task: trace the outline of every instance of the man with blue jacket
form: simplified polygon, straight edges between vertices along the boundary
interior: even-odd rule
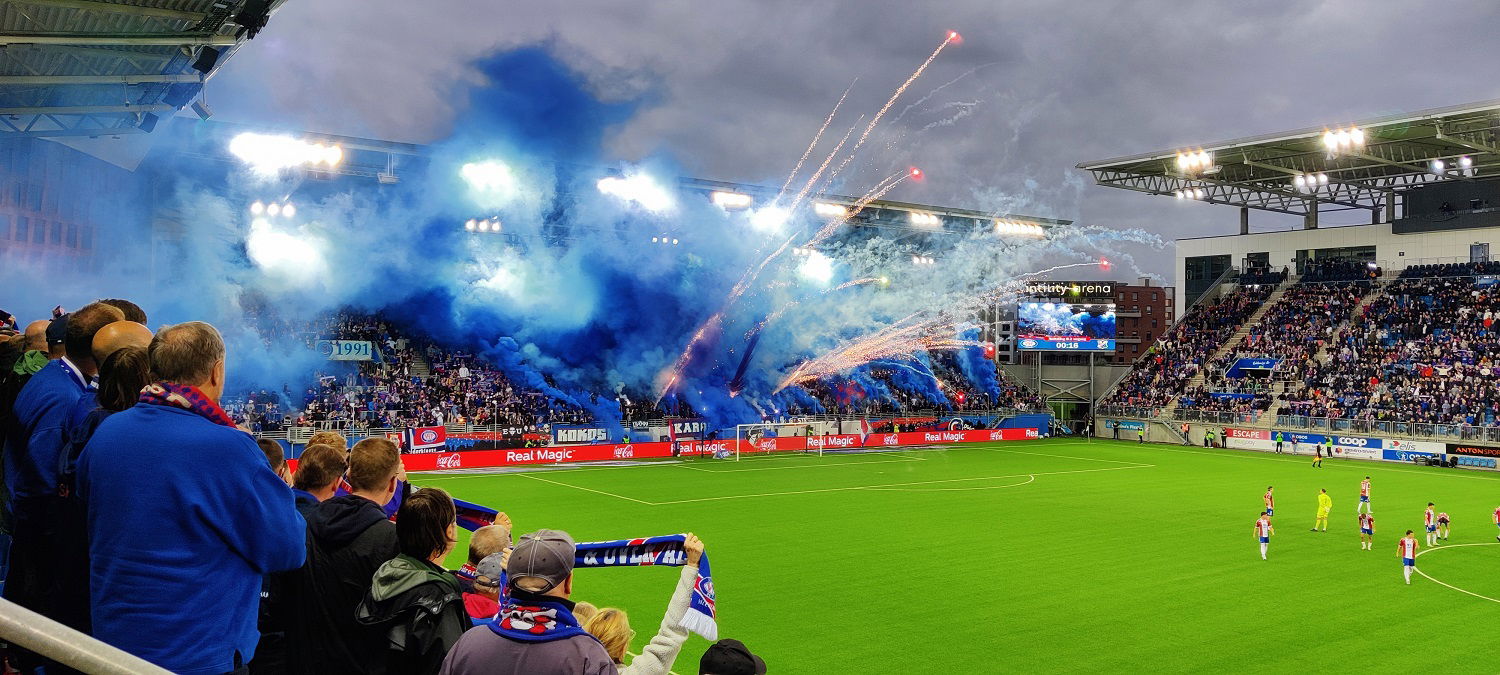
[[[65,355],[44,365],[20,389],[12,409],[13,419],[6,437],[4,457],[5,478],[14,520],[9,577],[3,591],[6,599],[51,617],[50,599],[57,591],[53,568],[55,528],[61,502],[59,495],[59,461],[66,441],[64,432],[74,407],[85,394],[92,392],[97,366],[91,349],[94,336],[103,326],[122,319],[120,309],[94,302],[54,322],[65,322],[49,329],[49,334],[61,334]]]
[[[237,429],[218,403],[225,381],[225,347],[217,330],[207,323],[190,322],[160,329],[148,349],[153,372],[161,380],[142,389],[140,403],[103,421],[85,448],[78,463],[79,492],[88,503],[93,636],[174,672],[205,675],[245,671],[258,643],[257,616],[259,595],[264,575],[299,567],[305,558],[305,522],[295,508],[292,490],[271,470],[251,435]]]

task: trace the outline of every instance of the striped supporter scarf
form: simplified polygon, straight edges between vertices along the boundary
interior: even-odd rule
[[[142,403],[180,408],[195,413],[217,424],[233,428],[237,426],[226,412],[216,403],[207,397],[195,386],[160,381],[143,387],[138,400]]]
[[[684,535],[677,534],[643,538],[576,544],[575,568],[621,566],[684,566],[686,554],[683,549]],[[698,562],[698,572],[688,609],[679,625],[711,641],[717,641],[716,601],[707,553]]]

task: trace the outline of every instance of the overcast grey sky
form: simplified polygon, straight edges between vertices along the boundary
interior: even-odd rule
[[[984,0],[886,0],[713,2],[573,0],[539,3],[462,0],[289,0],[261,35],[246,45],[207,88],[218,119],[296,126],[310,130],[418,142],[440,139],[467,107],[464,92],[482,80],[469,64],[493,52],[540,43],[585,76],[602,97],[629,97],[650,91],[650,102],[634,119],[607,134],[607,153],[624,161],[667,152],[698,177],[779,184],[846,85],[858,78],[840,119],[873,112],[952,28],[963,34],[893,108],[880,134],[867,145],[852,185],[871,183],[894,167],[921,165],[930,179],[890,194],[893,199],[1066,218],[1093,225],[1145,228],[1169,237],[1233,232],[1239,218],[1234,209],[1098,187],[1073,165],[1084,161],[1404,111],[1500,97],[1494,66],[1500,51],[1500,2],[1206,1],[1083,2]],[[1254,213],[1255,229],[1287,229],[1292,221]],[[1366,222],[1364,212],[1324,215],[1324,225]],[[1170,252],[1142,261],[1169,270]]]

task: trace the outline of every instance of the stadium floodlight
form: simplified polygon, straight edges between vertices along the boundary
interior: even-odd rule
[[[280,171],[300,166],[324,166],[331,168],[341,163],[344,152],[340,146],[305,141],[288,136],[264,134],[246,132],[239,134],[230,141],[229,152],[248,164],[254,172],[265,174],[274,174]]]
[[[1329,176],[1325,173],[1319,173],[1317,176],[1318,183],[1321,185],[1327,185],[1329,182]]]
[[[917,212],[909,212],[909,219],[912,224],[926,226],[937,226],[941,224],[941,220],[936,214]]]
[[[283,217],[290,218],[294,217],[296,213],[296,209],[294,205],[290,203],[287,203],[282,206],[281,212]]]
[[[1214,166],[1212,153],[1201,150],[1189,150],[1176,153],[1176,165],[1180,173],[1205,172]]]
[[[488,232],[489,228],[489,223],[486,219],[486,221],[478,221],[477,228],[479,232]]]
[[[1432,173],[1441,174],[1445,171],[1446,165],[1444,161],[1440,159],[1435,159],[1430,162],[1430,168]]]
[[[659,237],[652,236],[651,241],[653,243],[658,243],[659,241]]]
[[[467,163],[461,166],[460,175],[470,187],[475,192],[501,195],[510,194],[515,186],[515,178],[510,168],[504,163],[494,160]]]
[[[270,216],[278,216],[280,212],[281,208],[279,204],[273,203],[266,207],[266,214]]]
[[[846,207],[839,204],[828,202],[814,202],[814,211],[818,216],[828,218],[842,218],[846,216],[848,212]]]
[[[1472,167],[1473,161],[1470,156],[1462,156],[1458,158],[1458,166],[1463,169],[1467,169]]]
[[[475,231],[477,227],[477,223],[475,219],[469,219],[465,224],[465,230],[470,231],[470,232]]]
[[[1301,174],[1295,176],[1293,180],[1294,186],[1300,189],[1305,189],[1307,186],[1306,176]]]
[[[670,242],[674,245],[678,245],[679,244],[679,240],[677,238],[673,238]]]
[[[608,176],[599,180],[596,185],[600,192],[628,202],[634,203],[651,212],[663,212],[671,209],[675,202],[668,191],[644,174],[634,174],[622,177]]]
[[[792,213],[786,208],[778,206],[767,206],[756,210],[750,214],[749,221],[752,228],[759,231],[773,233],[780,232],[789,220]]]
[[[265,207],[263,203],[257,200],[251,204],[249,208],[250,212],[254,215],[261,215],[264,211]]]
[[[932,265],[935,263],[935,259],[929,256],[913,255],[912,260],[913,264],[920,265]]]
[[[727,210],[742,209],[749,207],[753,200],[752,196],[748,194],[728,191],[713,191],[711,194],[711,201],[716,205]]]
[[[1205,194],[1204,190],[1200,188],[1194,188],[1193,193],[1194,199],[1200,200],[1204,198]]]
[[[1365,145],[1366,136],[1365,132],[1357,127],[1326,129],[1322,136],[1322,142],[1330,157],[1346,152],[1357,150]]]

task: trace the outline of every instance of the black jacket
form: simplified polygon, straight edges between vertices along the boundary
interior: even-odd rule
[[[262,585],[260,611],[258,621],[261,638],[255,650],[254,658],[249,665],[251,675],[279,675],[292,672],[289,635],[302,633],[305,625],[298,604],[306,594],[303,581],[303,571],[300,569],[269,574]],[[319,502],[309,494],[298,490],[293,490],[297,510],[306,520],[310,519]]]
[[[382,675],[437,675],[450,648],[473,624],[464,606],[459,585],[451,573],[425,560],[400,555],[381,566],[374,576],[372,585],[357,609],[356,618],[362,624],[378,632],[384,639],[384,648],[374,651],[367,672]]]
[[[308,559],[288,590],[290,607],[299,625],[289,630],[288,639],[293,672],[319,674],[365,672],[366,654],[380,644],[380,636],[355,622],[355,609],[370,587],[375,571],[398,554],[395,524],[388,520],[381,507],[370,500],[352,495],[345,495],[322,502],[305,515],[308,525]]]

